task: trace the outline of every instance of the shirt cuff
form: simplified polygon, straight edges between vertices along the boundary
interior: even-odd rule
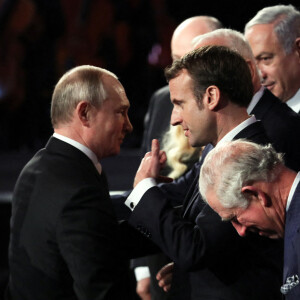
[[[136,281],[137,281],[141,280],[145,278],[149,278],[150,276],[150,272],[149,267],[145,266],[141,266],[143,267],[138,267],[134,269],[135,277],[136,277]]]
[[[154,186],[156,186],[156,182],[154,178],[145,178],[136,185],[136,186],[128,197],[126,201],[125,200],[125,205],[131,209],[133,211],[135,207],[139,202],[148,189],[149,189]]]

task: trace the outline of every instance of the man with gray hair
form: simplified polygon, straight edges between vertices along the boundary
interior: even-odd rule
[[[300,142],[299,138],[300,132],[300,116],[284,103],[283,103],[266,88],[261,85],[259,74],[251,48],[243,35],[237,31],[229,29],[218,29],[216,30],[196,37],[193,41],[193,45],[195,49],[206,45],[218,45],[225,46],[239,53],[246,61],[251,71],[252,81],[254,89],[254,95],[247,109],[249,115],[255,115],[256,118],[261,121],[272,143],[276,150],[285,154],[285,165],[295,170],[300,170],[300,158],[299,154],[300,150]]]
[[[291,5],[277,5],[275,6],[267,7],[259,11],[245,26],[245,34],[246,38],[249,42],[253,52],[259,69],[260,69],[262,80],[262,84],[266,87],[276,96],[282,101],[287,103],[297,114],[300,110],[300,54],[300,12]]]
[[[89,300],[94,299],[133,299],[130,294],[128,270],[128,262],[125,258],[126,252],[121,246],[121,234],[110,199],[106,177],[98,160],[105,157],[118,154],[125,135],[133,129],[127,114],[130,105],[123,87],[114,74],[106,70],[91,66],[80,66],[69,71],[58,82],[53,93],[51,107],[51,117],[54,131],[45,148],[40,150],[23,169],[15,186],[12,203],[11,236],[9,250],[10,278],[8,291],[10,295],[9,299],[30,299],[34,300],[73,299]],[[126,235],[126,240],[129,246],[131,242]]]
[[[300,223],[299,219],[300,213],[300,174],[285,167],[282,154],[276,152],[271,145],[263,146],[243,140],[238,140],[224,143],[216,147],[207,155],[200,171],[199,187],[201,195],[214,210],[219,214],[223,221],[230,221],[241,236],[246,236],[250,231],[273,239],[284,238],[284,266],[283,283],[281,290],[287,300],[298,300],[300,296],[299,274],[300,270]]]

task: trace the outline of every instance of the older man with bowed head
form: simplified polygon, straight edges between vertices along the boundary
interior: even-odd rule
[[[212,32],[194,38],[193,42],[194,48],[196,48],[207,45],[220,45],[225,46],[239,53],[246,61],[251,71],[252,81],[254,89],[254,95],[247,108],[248,115],[255,115],[256,118],[261,121],[271,142],[277,151],[285,153],[285,165],[297,171],[300,170],[300,142],[299,138],[300,132],[300,116],[284,103],[283,103],[266,88],[261,84],[260,79],[259,72],[255,64],[255,59],[248,43],[240,32],[229,29],[219,29]]]
[[[266,87],[276,96],[288,105],[299,114],[300,108],[300,18],[300,12],[291,5],[277,5],[275,6],[267,7],[259,11],[245,26],[245,34],[246,38],[249,42],[261,73],[262,80],[262,84]]]
[[[131,299],[128,278],[128,262],[121,243],[122,238],[110,198],[106,178],[99,162],[102,158],[119,153],[124,136],[133,129],[127,114],[130,105],[123,87],[114,74],[106,70],[91,66],[79,66],[64,74],[55,87],[52,98],[51,109],[51,117],[54,131],[45,148],[40,150],[27,164],[22,171],[15,186],[12,203],[11,236],[9,250],[10,276],[8,293],[11,299],[29,299],[33,300],[50,299],[79,299],[83,300],[100,299]]]
[[[284,262],[283,283],[281,290],[287,300],[300,300],[299,274],[300,270],[300,174],[293,171],[284,165],[283,155],[276,152],[271,145],[263,146],[243,140],[237,140],[219,145],[207,155],[201,170],[199,185],[202,196],[208,203],[221,217],[223,221],[230,221],[241,236],[246,236],[250,231],[273,239],[284,238]]]

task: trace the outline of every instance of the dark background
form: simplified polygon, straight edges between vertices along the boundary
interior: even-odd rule
[[[124,86],[131,104],[130,117],[134,126],[134,131],[125,141],[123,148],[136,148],[140,146],[143,129],[143,120],[152,92],[165,84],[162,69],[170,63],[170,41],[173,30],[180,22],[189,17],[197,15],[211,15],[216,17],[227,27],[242,31],[246,22],[261,8],[278,3],[300,5],[297,1],[273,1],[269,0],[235,1],[208,1],[190,0],[184,1],[165,0],[0,0],[0,120],[0,151],[20,150],[25,148],[35,150],[43,146],[52,132],[49,115],[52,88],[64,72],[76,65],[91,64],[105,68],[117,74]]]
[[[255,15],[258,10],[266,6],[278,4],[292,4],[299,8],[299,0],[295,1],[253,0],[248,2],[235,0],[213,1],[188,0],[184,1],[172,0],[0,0],[0,154],[0,198],[10,198],[17,176],[24,165],[38,149],[44,146],[52,132],[49,114],[52,90],[59,78],[70,68],[84,64],[90,64],[105,68],[115,73],[124,86],[131,104],[129,115],[135,130],[124,141],[120,156],[103,160],[104,167],[107,171],[111,190],[122,190],[131,187],[133,177],[139,162],[139,152],[143,131],[143,121],[151,94],[157,89],[166,84],[162,70],[171,63],[170,50],[170,42],[172,34],[177,25],[187,18],[197,15],[209,15],[217,17],[225,27],[243,31],[245,23]]]
[[[248,2],[235,0],[213,1],[188,0],[184,1],[172,0],[0,0],[0,154],[0,194],[10,196],[17,177],[23,166],[38,149],[44,146],[52,132],[49,113],[52,92],[57,80],[70,68],[84,64],[90,64],[105,68],[115,73],[124,86],[131,104],[129,115],[135,130],[124,141],[120,156],[103,160],[104,167],[107,171],[111,190],[127,189],[132,183],[132,179],[139,162],[139,152],[143,131],[143,121],[151,94],[157,89],[166,84],[162,70],[171,63],[170,50],[170,42],[172,34],[177,25],[187,18],[197,15],[209,15],[217,17],[225,27],[243,31],[245,23],[255,15],[258,10],[266,6],[278,4],[292,4],[299,8],[299,0],[295,1],[253,0]]]
[[[170,40],[175,27],[186,18],[198,15],[209,15],[217,17],[225,27],[243,31],[245,23],[255,15],[258,10],[264,7],[277,4],[292,4],[299,8],[299,1],[282,1],[260,0],[242,1],[230,0],[216,1],[187,0],[183,1],[175,0],[0,0],[0,240],[0,298],[6,284],[8,274],[7,253],[12,191],[19,173],[24,165],[38,149],[44,146],[52,132],[49,114],[51,96],[55,83],[69,69],[78,65],[91,64],[108,69],[116,74],[124,86],[131,104],[129,115],[134,127],[133,133],[126,138],[119,156],[105,159],[101,162],[107,174],[111,191],[130,189],[139,162],[139,151],[143,130],[143,120],[151,94],[158,88],[166,84],[162,69],[171,63],[170,52]]]

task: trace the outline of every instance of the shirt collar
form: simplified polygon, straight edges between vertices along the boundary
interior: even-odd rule
[[[235,136],[245,128],[249,126],[251,124],[256,122],[256,119],[254,115],[253,115],[238,125],[224,136],[218,143],[218,145],[224,142],[231,141],[233,140]]]
[[[299,182],[300,182],[300,172],[298,172],[296,177],[295,178],[291,188],[289,194],[287,201],[286,208],[286,213],[288,210],[290,205],[295,192],[296,188],[297,187]]]
[[[287,105],[293,110],[297,113],[300,111],[300,88],[293,97],[286,102]]]
[[[256,92],[252,98],[252,101],[251,99],[249,106],[248,104],[247,113],[250,114],[253,110],[254,108],[257,104],[261,98],[264,92],[265,89],[262,85],[261,88]]]
[[[89,159],[93,162],[99,172],[99,164],[101,169],[101,166],[94,152],[93,152],[88,148],[82,144],[74,140],[60,134],[56,133],[54,133],[53,136],[54,137],[71,145],[79,150],[89,157]]]

